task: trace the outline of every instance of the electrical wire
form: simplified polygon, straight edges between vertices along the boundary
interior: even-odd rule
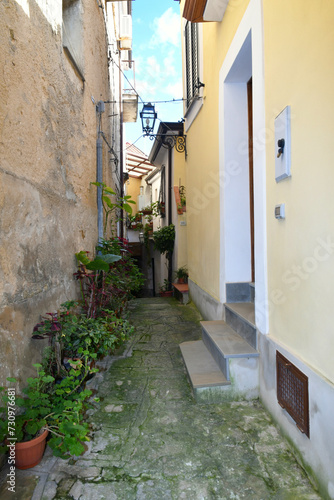
[[[111,60],[116,66],[122,74],[131,87],[137,95],[139,99],[140,99],[143,104],[145,104],[143,100],[130,81],[127,77],[124,72],[121,68],[113,58],[110,54],[110,58]]]
[[[150,101],[151,104],[165,103],[178,102],[182,101],[186,101],[186,99],[185,98],[181,98],[175,99],[174,98],[170,100],[154,101]]]
[[[144,100],[142,98],[132,84],[125,74],[124,72],[114,59],[110,56],[111,61],[113,62],[120,71],[124,77],[136,94],[142,103],[145,104]],[[185,101],[187,100],[184,98],[177,98],[179,99],[172,98],[174,99],[166,100],[154,101],[150,101],[151,104],[166,103]],[[104,101],[108,103],[112,101]],[[113,101],[111,102],[115,102],[117,101]]]
[[[174,99],[158,101],[154,101],[150,100],[149,102],[152,104],[167,103],[178,102],[182,101],[186,101],[188,99],[182,98],[176,99],[172,98]],[[120,103],[124,101],[118,101],[115,100],[111,101],[102,101],[106,104],[111,104]]]
[[[130,147],[134,145],[143,137],[144,137],[144,134],[143,134],[137,138],[136,141],[132,142],[134,143],[129,144],[129,146],[125,148],[126,150],[130,148]]]

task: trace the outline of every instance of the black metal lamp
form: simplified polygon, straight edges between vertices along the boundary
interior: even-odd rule
[[[150,103],[146,104],[144,104],[142,111],[141,110],[140,115],[142,122],[142,128],[144,135],[144,136],[148,136],[152,134],[154,129],[155,121],[157,117],[157,113],[155,111],[155,106]]]

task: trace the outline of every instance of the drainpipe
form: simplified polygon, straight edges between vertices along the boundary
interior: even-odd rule
[[[120,112],[120,195],[122,199],[124,196],[124,185],[123,180],[124,182],[123,169],[123,114],[122,91],[122,84],[121,75],[122,77],[121,68],[121,51],[119,51],[119,90]],[[120,224],[120,237],[123,238],[124,236],[124,213],[121,209]]]
[[[98,132],[96,144],[97,160],[97,168],[96,181],[102,183],[103,181],[103,174],[102,149],[103,141],[100,135],[101,121],[101,116],[104,111],[104,102],[100,100],[97,106],[97,111],[99,114],[98,118],[99,122]],[[97,187],[97,200],[98,222],[98,242],[100,243],[102,240],[104,235],[103,232],[103,216],[102,193],[102,187]]]
[[[168,224],[169,226],[172,222],[172,149],[168,149]]]
[[[172,150],[170,147],[168,150],[168,224],[169,226],[172,222]],[[172,260],[173,252],[171,252],[168,257],[168,279],[169,283],[172,283]]]

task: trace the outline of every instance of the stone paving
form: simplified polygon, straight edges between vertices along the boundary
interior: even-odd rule
[[[206,405],[198,405],[193,399],[181,357],[179,343],[200,338],[199,314],[192,305],[182,306],[173,299],[152,298],[134,300],[129,307],[130,319],[136,328],[136,333],[121,357],[105,359],[104,368],[91,382],[101,400],[89,416],[95,432],[84,456],[66,461],[53,457],[48,448],[41,463],[33,469],[16,472],[16,494],[8,492],[4,483],[0,489],[0,500],[86,500],[105,499],[168,500],[253,499],[312,500],[321,498],[315,491],[284,440],[258,400]],[[7,470],[2,470],[3,481]]]

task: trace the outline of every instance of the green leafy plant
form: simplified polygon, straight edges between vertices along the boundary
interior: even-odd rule
[[[138,212],[134,216],[128,215],[127,216],[127,226],[130,230],[131,229],[139,231],[142,229],[143,229],[143,225],[141,221],[142,217],[142,213]]]
[[[164,218],[165,216],[165,202],[163,201],[159,201],[157,207],[158,212],[161,218]]]
[[[154,247],[162,254],[169,254],[173,252],[175,239],[175,228],[174,224],[170,224],[170,225],[162,227],[153,233]]]
[[[85,257],[80,251],[80,257],[78,270],[75,274],[76,279],[80,280],[80,284],[82,299],[82,304],[87,316],[95,318],[99,316],[101,310],[106,309],[113,309],[119,318],[125,305],[131,296],[139,291],[143,285],[144,281],[143,276],[128,250],[128,242],[124,239],[112,237],[108,240],[102,240],[97,248],[99,257],[103,260],[105,256],[119,254],[106,266],[92,272],[85,266]],[[91,262],[88,258],[88,263]]]
[[[170,285],[168,280],[166,279],[164,279],[164,283],[163,284],[159,286],[159,291],[162,292],[166,292],[170,290]]]
[[[49,444],[53,451],[54,455],[63,458],[68,458],[68,455],[80,455],[84,450],[83,442],[88,440],[89,426],[84,420],[84,414],[88,404],[87,399],[92,395],[91,391],[82,388],[83,381],[88,373],[93,371],[87,364],[87,354],[83,353],[83,358],[81,362],[72,361],[72,366],[67,375],[59,383],[55,383],[55,378],[46,374],[41,364],[33,364],[37,371],[37,376],[28,378],[27,385],[23,390],[23,397],[16,397],[16,405],[21,409],[21,413],[16,415],[15,422],[15,437],[18,442],[31,440],[42,431],[46,429],[52,434]],[[1,386],[2,400],[5,405],[0,411],[4,416],[0,423],[0,442],[4,442],[8,434],[9,422],[6,410],[8,399],[5,388]],[[11,384],[16,383],[16,379],[8,378]],[[2,447],[2,451],[6,451],[6,447]]]
[[[186,206],[186,190],[185,186],[181,185],[180,187],[179,185],[179,192],[180,196],[181,206],[182,207]]]
[[[44,356],[44,367],[48,372],[51,375],[57,378],[63,377],[66,372],[63,363],[64,337],[71,335],[77,331],[77,326],[78,302],[74,301],[69,301],[62,304],[59,310],[55,312],[46,313],[46,314],[39,323],[34,326],[32,339],[36,340],[43,339],[49,339],[49,347],[47,351],[47,356]]]
[[[102,203],[105,214],[104,234],[106,238],[108,222],[110,218],[118,209],[123,210],[132,216],[132,209],[131,204],[135,204],[135,201],[131,200],[131,196],[127,195],[123,197],[119,197],[115,191],[102,182],[91,182],[91,184],[97,186],[101,191],[101,195]],[[111,219],[111,223],[113,222]]]
[[[119,255],[108,254],[102,255],[98,255],[92,260],[89,259],[88,254],[90,252],[82,251],[75,254],[78,262],[84,264],[87,270],[98,271],[109,271],[109,265],[121,259]]]
[[[187,279],[189,274],[187,269],[186,266],[181,266],[183,267],[179,267],[175,272],[176,277],[179,279]]]
[[[133,330],[127,320],[116,317],[114,311],[110,310],[104,310],[99,318],[88,318],[82,315],[77,318],[77,327],[75,331],[69,332],[64,338],[65,347],[64,350],[64,356],[71,358],[81,357],[83,353],[87,353],[88,359],[100,358],[105,355],[112,353],[115,349],[129,337]]]
[[[170,225],[159,228],[157,231],[153,232],[153,236],[154,246],[162,255],[165,254],[167,259],[169,290],[171,289],[172,273],[172,255],[174,247],[175,237],[175,228],[174,224],[170,224]]]

